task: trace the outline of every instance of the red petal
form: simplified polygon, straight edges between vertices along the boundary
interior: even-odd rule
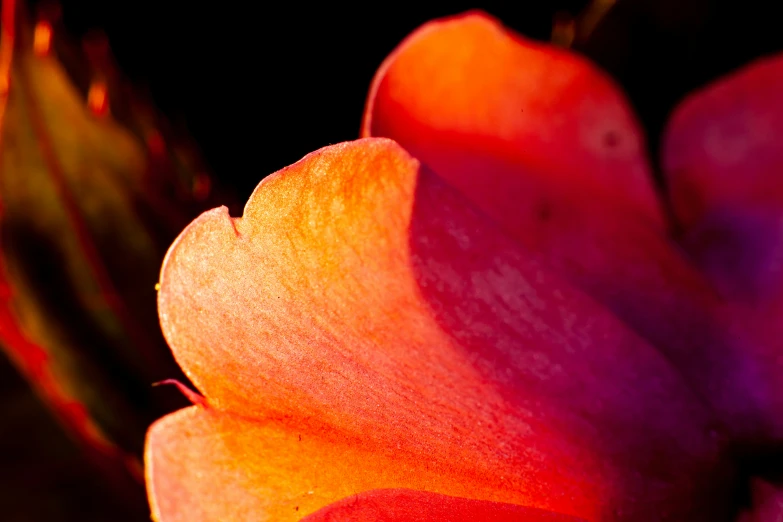
[[[212,405],[253,418],[317,419],[345,437],[365,439],[422,459],[493,478],[498,485],[532,499],[531,506],[592,518],[615,507],[632,520],[647,520],[653,512],[698,509],[702,493],[721,480],[714,468],[716,442],[710,431],[710,420],[673,370],[654,351],[599,306],[528,261],[520,249],[481,214],[388,139],[369,139],[325,148],[262,182],[248,202],[243,218],[231,219],[223,208],[208,212],[191,224],[170,250],[162,270],[159,308],[163,330],[180,364]]]
[[[322,509],[302,521],[309,522],[348,522],[352,521],[397,522],[409,522],[425,520],[435,522],[473,522],[477,521],[496,522],[576,522],[580,519],[515,505],[453,497],[420,491],[398,489],[394,490],[376,490],[355,495]]]
[[[612,83],[588,63],[564,51],[535,44],[509,33],[485,15],[471,14],[428,24],[408,38],[387,60],[376,76],[368,104],[364,132],[394,138],[478,205],[540,261],[601,302],[653,344],[684,374],[695,390],[719,412],[723,420],[740,434],[758,423],[747,389],[729,360],[736,359],[738,349],[727,337],[724,324],[715,318],[716,292],[673,246],[665,232],[647,220],[634,218],[642,207],[657,216],[639,132],[625,101]],[[615,147],[594,148],[594,141],[610,130],[620,139]]]
[[[535,178],[584,197],[601,198],[595,205],[623,206],[660,224],[662,219],[648,168],[642,134],[625,99],[610,78],[575,54],[525,39],[503,28],[497,21],[478,11],[426,24],[406,39],[381,66],[372,84],[363,125],[363,136],[382,136],[394,139],[501,222],[515,223],[515,200],[526,182],[517,178]],[[505,171],[496,171],[497,163],[509,165]]]
[[[348,440],[337,438],[328,430],[313,433],[315,426],[303,420],[286,425],[273,421],[254,421],[199,407],[192,407],[171,415],[156,423],[149,432],[146,455],[148,487],[154,520],[169,522],[203,520],[296,520],[340,500],[377,487],[407,488],[493,501],[489,503],[523,501],[524,496],[505,487],[493,477],[482,477],[452,469],[426,459],[412,460],[394,448],[383,448],[361,439]],[[543,492],[548,496],[557,496],[558,492]],[[568,516],[556,520],[571,520]]]

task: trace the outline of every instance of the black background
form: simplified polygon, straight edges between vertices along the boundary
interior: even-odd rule
[[[322,3],[310,8],[296,2],[263,3],[130,0],[61,0],[63,20],[71,34],[77,37],[93,27],[105,30],[115,56],[125,74],[139,85],[150,88],[159,107],[172,121],[186,125],[218,178],[237,189],[243,201],[261,178],[323,146],[357,137],[366,93],[375,70],[390,51],[415,28],[430,19],[475,8],[483,9],[526,36],[544,40],[549,39],[554,14],[561,10],[577,14],[588,2],[575,0],[455,3],[439,8],[420,3],[365,2],[361,8]],[[687,92],[761,54],[783,49],[783,35],[773,9],[775,2],[687,0],[620,0],[588,40],[577,47],[610,71],[624,85],[647,128],[653,157],[661,127],[674,103]]]

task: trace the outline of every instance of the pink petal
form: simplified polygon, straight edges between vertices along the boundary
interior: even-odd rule
[[[715,393],[743,397],[749,411],[756,410],[744,423],[745,434],[768,441],[783,441],[783,343],[783,277],[783,185],[780,174],[783,170],[783,107],[780,94],[783,90],[783,54],[757,61],[691,95],[676,110],[668,126],[663,147],[663,161],[673,207],[683,227],[682,245],[729,304],[722,313],[736,348],[731,359],[717,353],[726,366],[737,368],[728,378],[728,390],[715,389]],[[745,388],[737,394],[735,388]]]
[[[727,297],[750,302],[764,302],[781,297],[782,284],[780,265],[783,259],[783,184],[779,175],[783,167],[783,106],[780,102],[780,93],[783,89],[783,54],[755,62],[692,95],[677,108],[669,124],[664,140],[663,161],[673,207],[684,229],[684,243],[689,252]]]
[[[168,416],[153,425],[148,436],[146,457],[148,484],[154,520],[168,522],[212,520],[255,520],[294,521],[325,508],[316,518],[348,512],[357,493],[364,498],[379,498],[377,493],[362,493],[376,488],[408,488],[405,497],[435,515],[438,510],[451,509],[453,513],[517,513],[532,513],[539,517],[531,520],[571,521],[575,519],[563,516],[546,518],[537,510],[503,503],[523,500],[524,496],[505,487],[494,477],[473,474],[425,459],[415,459],[393,447],[380,447],[367,439],[345,439],[308,421],[285,422],[252,420],[200,407],[192,407]],[[541,490],[542,496],[557,497],[559,492]],[[393,503],[403,508],[405,498],[399,498]],[[373,507],[362,501],[364,513]]]
[[[742,343],[730,337],[715,291],[679,251],[662,228],[645,158],[643,141],[632,114],[618,88],[597,69],[575,55],[528,41],[508,31],[486,15],[474,13],[429,23],[405,40],[389,57],[376,75],[366,109],[364,133],[393,138],[487,213],[529,252],[528,256],[555,270],[572,284],[596,299],[659,349],[679,369],[696,392],[718,412],[721,420],[740,436],[760,429],[755,390],[747,386],[755,370],[734,362],[742,359]],[[609,133],[618,139],[614,146],[596,144]]]

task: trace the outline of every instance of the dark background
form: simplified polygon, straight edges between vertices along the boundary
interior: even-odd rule
[[[326,3],[310,8],[294,2],[278,2],[270,5],[229,1],[200,3],[181,0],[165,2],[149,0],[61,0],[64,23],[74,37],[92,28],[104,29],[123,72],[139,85],[150,89],[159,107],[173,122],[186,125],[218,179],[237,188],[242,202],[261,178],[325,145],[357,138],[365,96],[374,72],[388,53],[409,33],[427,20],[473,8],[482,8],[522,34],[539,39],[549,40],[554,13],[565,11],[577,15],[589,2],[574,0],[454,3],[445,8],[430,7],[423,2],[407,5],[394,2],[366,2],[359,8]],[[687,0],[620,0],[587,41],[576,47],[604,66],[623,84],[647,127],[652,151],[657,148],[657,136],[672,105],[687,92],[761,54],[783,49],[783,33],[772,11],[775,2]]]

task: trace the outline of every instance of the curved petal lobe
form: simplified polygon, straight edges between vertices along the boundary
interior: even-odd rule
[[[719,298],[706,279],[681,254],[661,226],[643,150],[642,139],[627,103],[613,84],[603,74],[575,55],[526,40],[509,32],[484,14],[469,14],[427,24],[402,43],[379,70],[372,87],[365,116],[364,134],[393,138],[493,218],[536,259],[603,304],[655,346],[679,369],[703,400],[710,403],[726,425],[739,435],[759,431],[758,400],[746,385],[755,369],[743,367],[740,344],[732,339],[717,309]]]
[[[519,188],[517,176],[535,177],[563,190],[599,199],[602,205],[623,207],[660,225],[662,219],[645,156],[643,138],[628,103],[609,78],[577,55],[525,39],[503,28],[497,21],[478,11],[428,23],[408,37],[384,62],[372,83],[361,134],[393,138],[497,219],[514,219],[514,198]],[[485,168],[496,159],[513,167],[503,170]]]
[[[521,504],[596,520],[657,520],[659,511],[692,514],[691,521],[707,517],[714,502],[701,503],[722,480],[711,419],[671,367],[656,352],[600,306],[532,263],[494,224],[389,139],[368,139],[325,148],[260,183],[240,219],[231,219],[222,208],[206,213],[187,228],[170,250],[162,270],[159,303],[162,327],[178,361],[212,406],[253,418],[316,419],[343,437],[366,440],[454,470],[496,481],[496,489],[515,491]]]

